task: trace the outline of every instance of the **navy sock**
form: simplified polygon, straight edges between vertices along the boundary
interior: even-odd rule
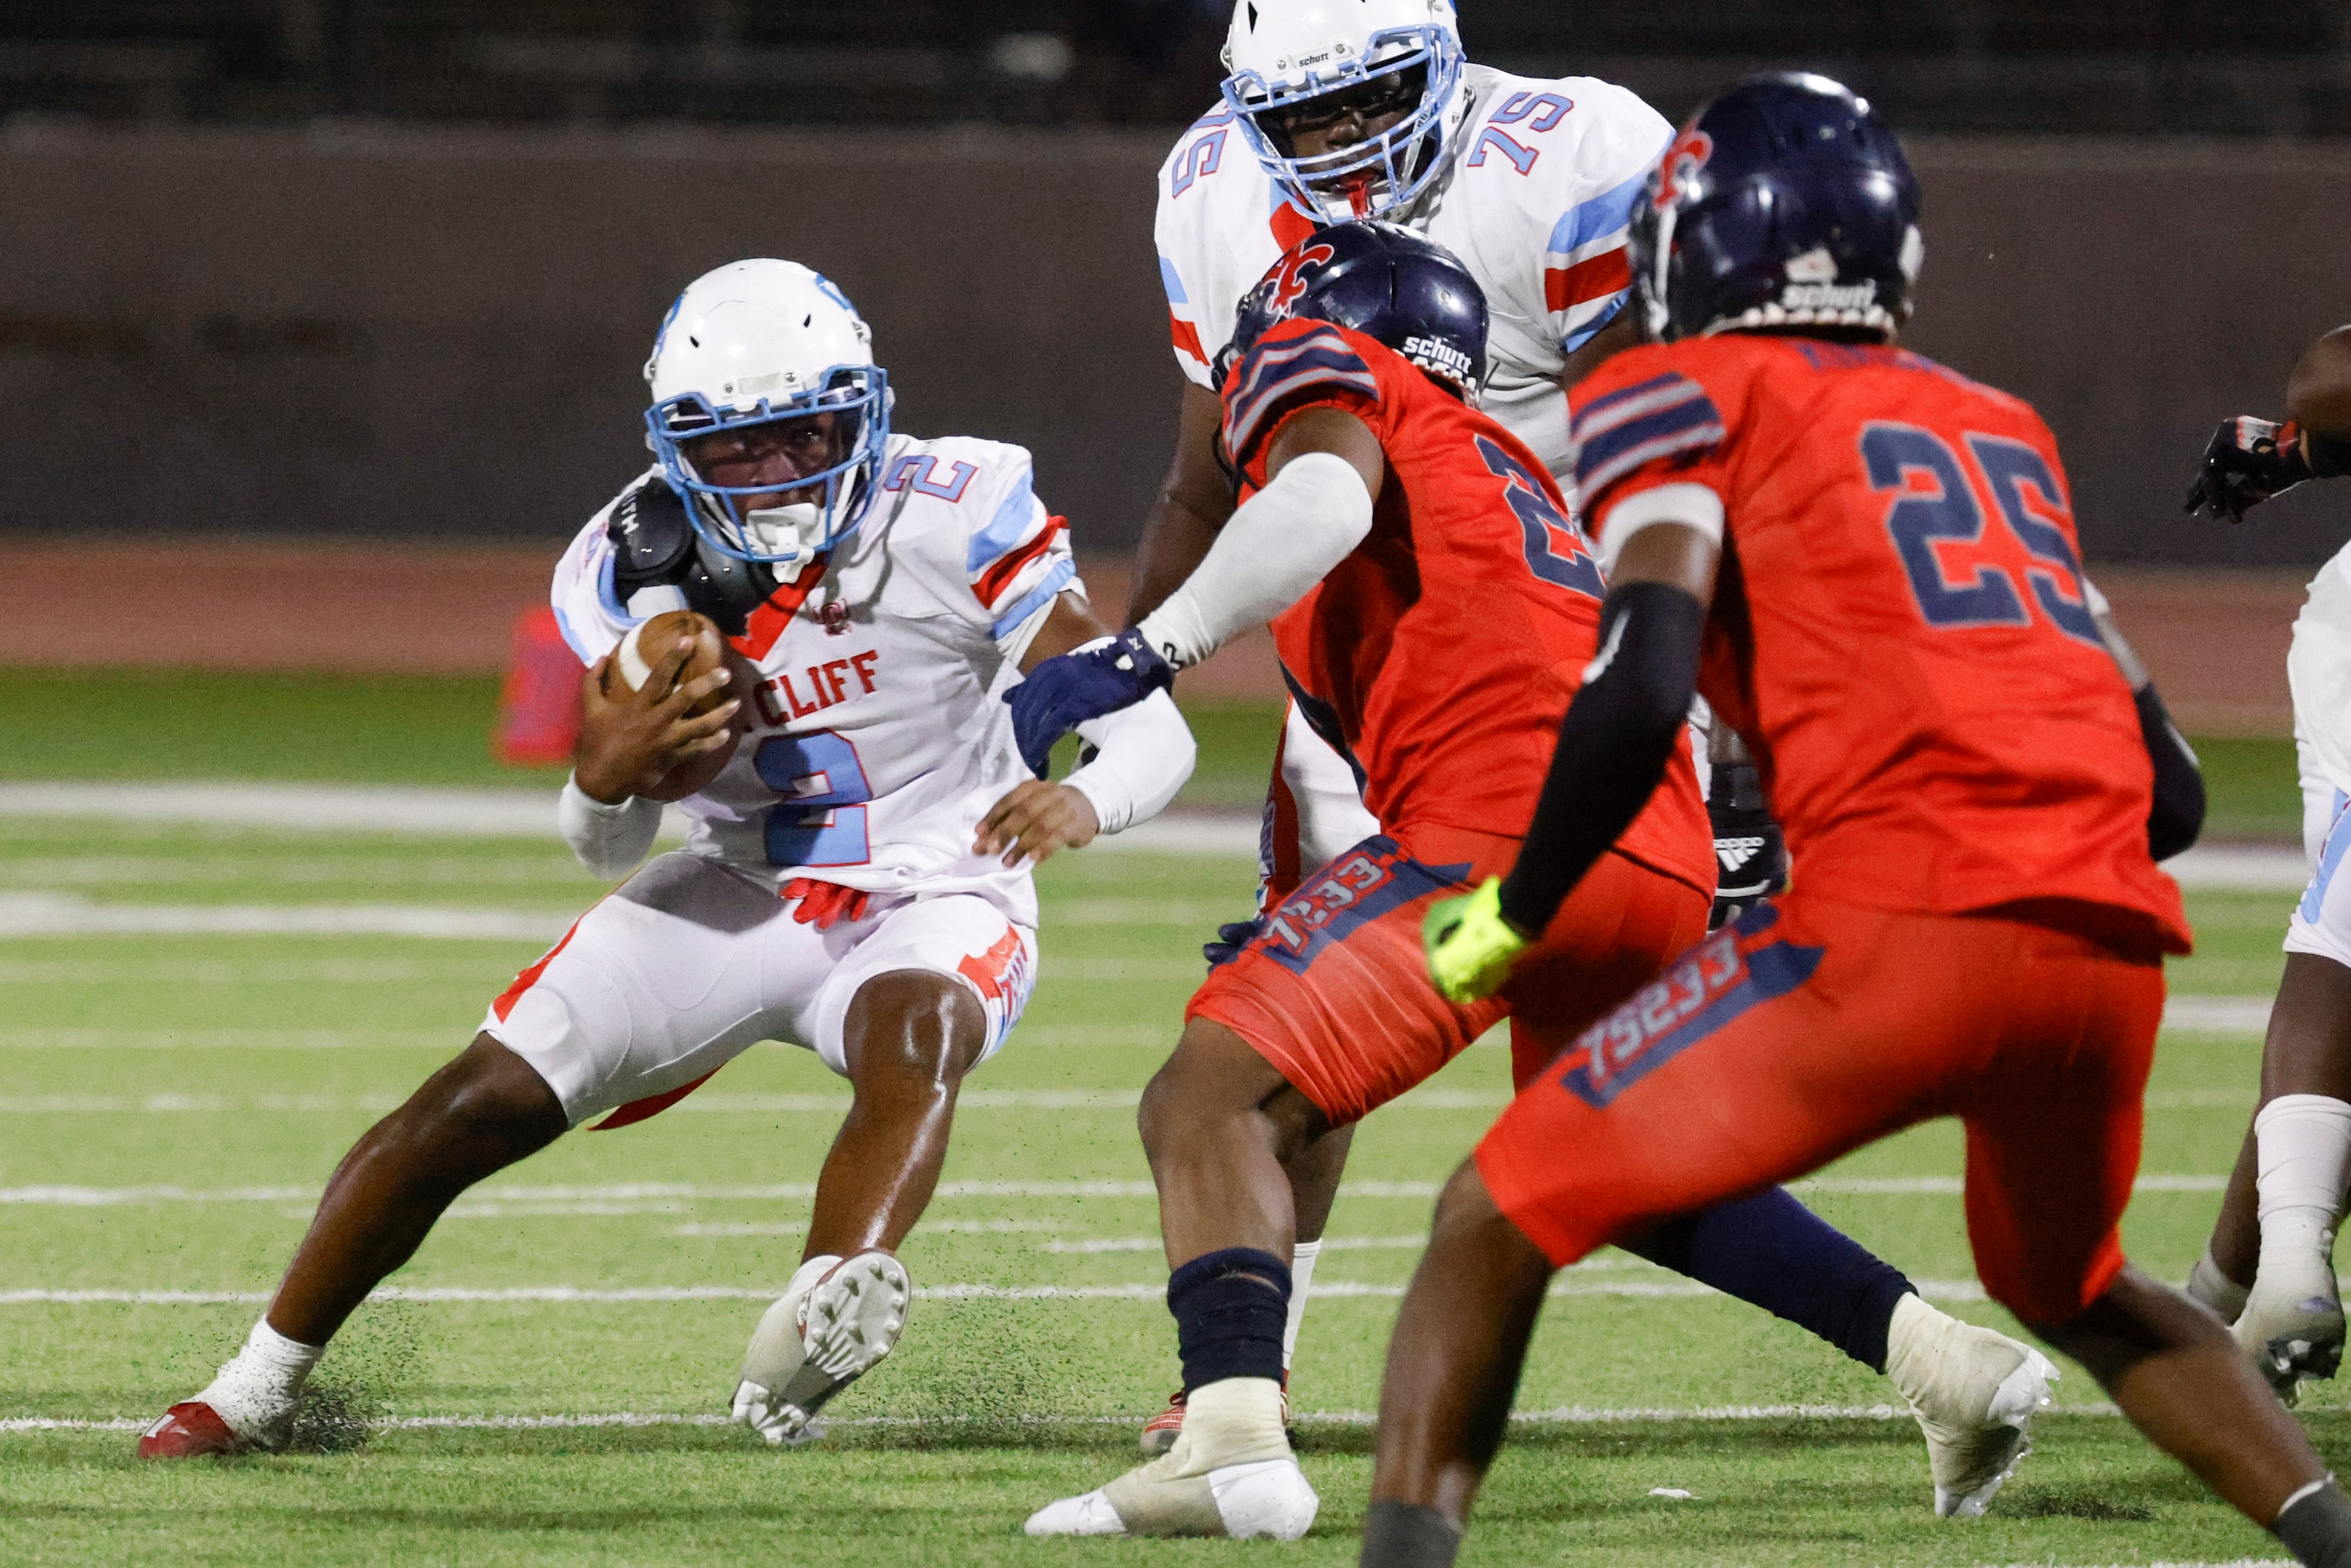
[[[1627,1249],[1761,1308],[1809,1331],[1878,1373],[1885,1371],[1891,1316],[1901,1297],[1914,1289],[1902,1273],[1816,1217],[1786,1191],[1778,1188],[1669,1223]]]
[[[1237,1376],[1259,1376],[1279,1381],[1282,1375],[1282,1342],[1292,1281],[1290,1267],[1274,1255],[1251,1248],[1223,1249],[1189,1261],[1173,1272],[1167,1290],[1168,1308],[1176,1320],[1186,1390]]]

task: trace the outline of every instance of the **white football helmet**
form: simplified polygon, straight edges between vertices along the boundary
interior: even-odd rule
[[[1228,73],[1221,90],[1256,154],[1279,186],[1303,210],[1328,222],[1397,216],[1424,193],[1442,170],[1444,143],[1458,131],[1468,107],[1459,87],[1463,58],[1451,0],[1238,0],[1223,58]],[[1308,159],[1294,155],[1286,125],[1311,99],[1350,89],[1379,90],[1374,83],[1390,86],[1405,117],[1387,131],[1357,144]]]
[[[690,283],[672,307],[643,371],[653,401],[647,413],[648,442],[698,532],[726,554],[789,571],[806,564],[854,528],[878,490],[878,474],[888,435],[891,399],[885,372],[872,361],[870,329],[841,290],[822,276],[794,262],[760,258],[730,263]],[[705,479],[684,449],[700,437],[789,422],[817,422],[825,437],[823,462],[803,463],[789,482],[726,486]],[[789,504],[747,510],[747,498],[786,493]]]

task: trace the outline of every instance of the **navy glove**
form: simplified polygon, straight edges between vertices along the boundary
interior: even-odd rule
[[[2248,415],[2222,422],[2208,444],[2185,507],[2190,514],[2209,511],[2213,517],[2240,523],[2252,507],[2316,476],[2303,454],[2300,431],[2291,421],[2282,424]]]
[[[1782,892],[1786,887],[1786,858],[1781,831],[1765,808],[1758,771],[1752,763],[1716,764],[1708,805],[1717,859],[1719,882],[1708,929],[1718,928],[1751,905]]]
[[[1265,916],[1259,915],[1249,920],[1219,925],[1217,940],[1203,945],[1203,954],[1211,969],[1237,960],[1246,946],[1262,933]]]
[[[1041,662],[1003,698],[1011,707],[1016,738],[1023,758],[1038,779],[1047,778],[1053,744],[1081,723],[1134,705],[1156,691],[1169,690],[1175,676],[1174,667],[1144,641],[1139,631],[1132,630]]]

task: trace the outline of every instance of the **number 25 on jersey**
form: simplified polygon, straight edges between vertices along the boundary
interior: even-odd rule
[[[1940,628],[2029,625],[2033,619],[2013,570],[1987,557],[1987,507],[1959,454],[1941,434],[1917,426],[1875,422],[1864,428],[1859,447],[1872,489],[1894,497],[1885,523],[1925,621]],[[1993,507],[2028,558],[2020,570],[2032,600],[2048,622],[2067,635],[2102,648],[2103,642],[2089,608],[2078,560],[2063,525],[2068,517],[2061,486],[2038,451],[2019,441],[1969,431],[1961,439],[1988,486]]]

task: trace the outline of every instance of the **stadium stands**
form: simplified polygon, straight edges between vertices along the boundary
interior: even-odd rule
[[[850,124],[967,121],[1176,123],[1192,118],[1212,89],[1222,0],[508,0],[494,9],[452,0],[43,0],[0,8],[0,114],[68,114],[108,119],[302,120],[324,114],[476,120],[653,120]],[[1910,131],[2158,132],[2290,135],[2351,133],[2351,8],[2325,0],[2278,0],[2253,16],[2226,0],[2161,0],[2123,8],[2097,0],[1955,0],[1928,7],[1886,0],[1824,0],[1798,9],[1740,0],[1687,0],[1670,13],[1578,0],[1465,0],[1462,29],[1477,57],[1542,75],[1583,70],[1625,81],[1673,112],[1743,69],[1802,65],[1834,71],[1874,95]]]

